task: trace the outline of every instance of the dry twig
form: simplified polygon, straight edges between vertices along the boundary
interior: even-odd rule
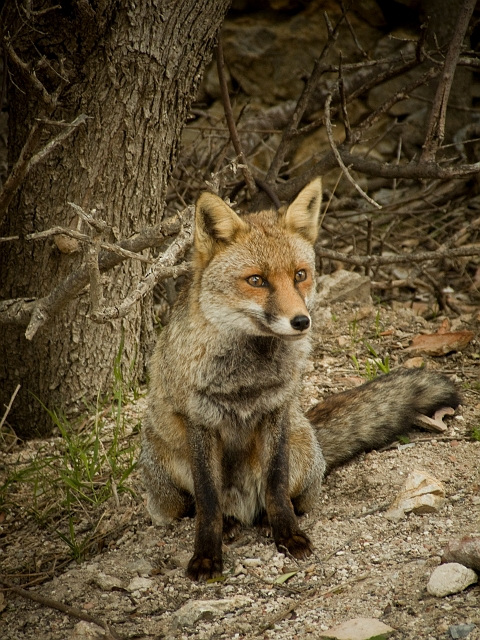
[[[265,179],[267,183],[273,184],[277,178],[293,138],[297,135],[299,126],[314,92],[324,72],[325,68],[323,61],[338,36],[338,31],[345,16],[344,12],[333,30],[329,23],[327,14],[325,12],[325,19],[327,24],[328,34],[328,38],[321,53],[316,60],[312,71],[297,102],[292,114],[290,120],[283,133],[282,138],[271,163]]]
[[[39,300],[33,301],[29,298],[5,301],[0,304],[0,322],[24,324],[27,320],[28,324],[25,335],[29,339],[33,339],[36,333],[49,319],[53,315],[60,312],[71,300],[75,299],[89,282],[88,268],[84,265],[64,279],[49,295]],[[168,237],[176,234],[180,228],[182,217],[179,216],[168,220],[159,225],[145,229],[136,236],[119,243],[120,248],[130,251],[140,251],[144,249],[159,246]],[[125,256],[110,252],[102,252],[99,257],[99,267],[101,272],[111,269],[125,260]],[[5,316],[1,313],[2,309],[8,312]]]
[[[360,582],[368,578],[370,575],[365,573],[345,581],[338,585],[329,588],[322,591],[318,591],[318,587],[309,588],[307,593],[303,595],[300,599],[296,601],[281,611],[261,626],[259,630],[253,635],[256,636],[261,635],[271,627],[284,619],[297,608],[302,605],[308,600],[314,597],[320,598],[344,589],[348,585]]]
[[[49,608],[54,609],[73,617],[96,625],[105,630],[105,636],[106,640],[122,640],[120,636],[106,623],[99,619],[94,617],[79,609],[66,605],[59,601],[42,596],[36,593],[22,588],[15,585],[3,577],[0,577],[0,582],[6,586],[10,590],[24,598],[31,600]]]
[[[332,96],[333,95],[329,94],[325,104],[325,125],[328,139],[333,153],[338,163],[347,179],[354,187],[361,196],[376,208],[381,209],[382,207],[365,193],[351,175],[342,159],[341,155],[336,147],[334,139],[330,114],[330,107]]]
[[[188,267],[185,265],[174,266],[177,261],[184,256],[186,252],[191,245],[193,240],[193,230],[192,221],[188,220],[184,225],[181,231],[165,252],[160,255],[139,283],[133,293],[120,304],[97,311],[92,310],[91,317],[95,322],[102,323],[126,316],[132,306],[145,296],[159,281],[168,277],[178,277],[181,273],[185,273]],[[190,208],[193,218],[193,207]]]
[[[446,114],[448,102],[456,65],[460,55],[460,52],[471,17],[476,5],[476,0],[465,0],[462,4],[445,60],[442,73],[433,102],[431,111],[421,158],[421,162],[429,163],[434,161],[436,153],[444,139]]]
[[[231,105],[225,71],[225,65],[222,44],[220,38],[217,45],[217,69],[225,115],[233,146],[240,161],[242,170],[247,188],[251,197],[255,196],[256,190],[255,181],[249,168],[239,138]]]
[[[22,240],[28,241],[45,239],[49,237],[60,235],[65,235],[84,243],[91,243],[93,238],[74,229],[58,226],[56,226],[44,231],[27,234]],[[115,245],[101,241],[100,248],[105,251],[114,253],[121,257],[138,260],[147,264],[153,263],[153,259],[123,248],[119,245]],[[0,243],[16,241],[20,240],[20,236],[11,236],[7,237],[0,237]]]
[[[34,122],[25,143],[15,164],[6,180],[0,193],[0,223],[4,216],[11,201],[17,190],[20,186],[31,169],[48,155],[75,130],[78,126],[86,121],[87,117],[83,113],[65,127],[59,134],[52,139],[40,150],[34,154],[35,149],[40,140],[41,135],[43,131],[39,121]]]
[[[4,49],[10,60],[16,67],[27,84],[31,86],[35,93],[40,96],[43,104],[53,109],[57,105],[58,94],[51,95],[41,82],[36,74],[32,72],[30,66],[23,61],[18,55],[12,46],[8,38],[5,38],[3,43]]]
[[[0,422],[0,432],[2,428],[10,411],[16,396],[22,385],[18,384],[17,385],[13,393],[7,406],[3,416]]]
[[[376,266],[388,264],[404,264],[416,262],[421,262],[434,261],[446,259],[454,259],[460,257],[480,255],[480,245],[472,245],[445,250],[443,249],[413,253],[392,255],[370,255],[366,256],[350,255],[320,247],[316,249],[316,253],[321,257],[343,262],[358,266]]]

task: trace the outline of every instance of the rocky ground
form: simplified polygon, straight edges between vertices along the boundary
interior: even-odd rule
[[[305,562],[297,562],[277,552],[271,540],[254,528],[241,529],[234,541],[225,546],[225,580],[208,584],[195,584],[185,577],[185,568],[193,547],[194,521],[187,518],[168,527],[153,528],[144,509],[140,479],[134,473],[130,479],[135,495],[123,494],[103,505],[102,523],[98,525],[103,546],[79,564],[68,558],[63,543],[49,525],[40,526],[29,512],[28,503],[7,509],[3,515],[1,546],[2,565],[11,583],[30,585],[29,592],[75,608],[76,612],[54,610],[48,602],[38,603],[7,590],[3,593],[0,633],[5,640],[104,638],[102,627],[75,617],[80,613],[109,626],[112,638],[319,638],[332,626],[359,617],[376,618],[394,629],[393,638],[447,639],[464,630],[470,640],[480,637],[480,585],[473,585],[459,593],[439,598],[428,594],[426,587],[433,570],[442,562],[442,550],[449,541],[480,530],[480,441],[471,438],[472,429],[479,426],[478,343],[474,338],[464,350],[440,357],[413,356],[424,360],[429,368],[443,371],[457,380],[465,399],[454,418],[447,418],[448,428],[444,433],[415,432],[408,441],[364,455],[326,477],[321,503],[300,522],[315,544],[315,554]],[[421,315],[398,304],[396,310],[371,305],[362,293],[359,300],[319,307],[315,354],[305,380],[304,399],[306,407],[324,395],[356,384],[374,360],[368,345],[393,368],[401,364],[418,365],[407,346],[416,335],[434,333],[442,324],[442,317],[427,322]],[[421,515],[411,513],[394,522],[386,518],[385,511],[394,500],[410,471],[425,470],[443,484],[447,498],[438,511]],[[44,442],[16,447],[2,454],[2,469],[11,472],[16,460],[25,460]],[[473,312],[460,318],[450,327],[450,333],[478,328],[478,319]],[[125,410],[133,425],[144,409],[144,398]]]

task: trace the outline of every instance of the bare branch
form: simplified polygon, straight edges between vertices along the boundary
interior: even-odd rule
[[[231,139],[236,153],[240,160],[242,166],[242,170],[247,188],[251,197],[255,196],[256,190],[255,181],[249,168],[239,138],[231,105],[227,81],[225,73],[225,64],[221,40],[219,37],[218,41],[216,55],[218,77],[221,91],[222,99],[226,120],[230,134]]]
[[[70,123],[54,123],[50,120],[49,124],[57,124],[65,129],[46,144],[45,147],[38,152],[31,158],[27,171],[28,171],[35,165],[41,161],[57,146],[62,142],[80,125],[86,122],[89,116],[85,114],[81,114]]]
[[[86,121],[87,115],[81,114],[61,132],[51,140],[39,151],[34,155],[34,151],[40,140],[41,135],[43,131],[40,120],[34,122],[24,145],[16,162],[4,184],[2,191],[0,193],[0,223],[5,214],[7,209],[18,188],[22,183],[31,168],[41,161],[73,132],[78,126]]]
[[[27,339],[33,339],[36,333],[54,314],[58,313],[71,301],[76,298],[89,283],[89,273],[87,267],[83,265],[64,279],[48,296],[32,301],[32,298],[8,300],[0,303],[0,323],[27,325],[26,334]],[[162,224],[142,230],[137,236],[118,242],[118,248],[128,251],[141,251],[148,248],[161,246],[165,239],[178,233],[183,219],[191,215],[192,207],[188,207],[181,215],[167,219]],[[98,259],[100,272],[107,271],[125,260],[128,256],[122,255],[118,252],[102,251]]]
[[[448,102],[456,65],[460,55],[460,51],[463,43],[470,19],[476,5],[476,0],[464,0],[460,10],[457,22],[452,37],[445,60],[442,73],[433,102],[422,154],[421,161],[427,163],[432,162],[435,158],[436,153],[443,141],[445,130],[445,121]]]
[[[357,266],[376,266],[388,264],[401,264],[419,262],[436,261],[446,259],[452,259],[469,256],[480,255],[480,244],[473,244],[473,245],[449,249],[439,249],[435,251],[428,251],[415,253],[391,255],[370,255],[366,256],[350,255],[320,247],[316,247],[316,253],[321,257],[343,262]]]
[[[37,298],[19,298],[0,301],[0,324],[7,324],[25,326],[27,326],[37,302]]]
[[[325,123],[327,135],[332,151],[337,161],[348,181],[351,183],[361,196],[378,209],[383,208],[378,203],[368,196],[353,178],[344,163],[335,143],[333,136],[332,125],[330,117],[330,105],[332,96],[330,93],[325,104]]]
[[[347,144],[351,142],[352,135],[348,113],[346,97],[342,65],[342,56],[340,55],[339,69],[338,74],[339,75],[338,84],[340,100],[342,117],[344,125],[345,131],[345,141]]]
[[[362,68],[350,76],[344,78],[344,89],[346,99],[350,102],[367,93],[373,88],[388,80],[399,76],[406,73],[420,64],[415,56],[407,53],[402,50],[398,55],[387,58],[369,66],[366,62],[362,64]],[[334,90],[324,87],[315,94],[315,99],[317,103],[324,103],[329,92],[333,97],[332,101],[335,106],[340,102],[340,94],[338,84]],[[316,129],[323,124],[324,119],[323,116],[300,128],[298,133],[304,135]],[[329,71],[336,71],[338,74],[338,66],[326,68]],[[333,116],[339,110],[337,105],[332,110]],[[350,65],[344,65],[344,72]]]
[[[13,393],[7,406],[3,416],[0,422],[0,433],[2,429],[8,415],[10,411],[16,396],[22,385],[18,384],[17,385]]]
[[[430,68],[430,69],[384,101],[378,108],[370,113],[355,129],[353,140],[356,144],[359,142],[364,132],[375,124],[375,123],[382,115],[386,113],[397,103],[408,98],[415,89],[428,83],[429,81],[440,73],[440,68]]]
[[[328,39],[322,51],[316,60],[312,71],[297,102],[289,123],[283,133],[282,138],[270,166],[265,179],[267,183],[273,184],[279,173],[292,140],[296,133],[317,85],[325,70],[325,66],[322,62],[338,36],[338,32],[341,24],[345,17],[344,13],[336,24],[334,29],[328,28]],[[328,16],[325,14],[328,27]]]
[[[75,608],[53,599],[42,596],[32,591],[26,590],[13,584],[2,576],[0,576],[0,582],[6,586],[10,590],[24,598],[31,600],[45,606],[59,611],[77,619],[92,623],[98,626],[104,630],[106,640],[121,640],[121,638],[114,630],[110,628],[108,624],[94,617],[79,609]]]
[[[348,12],[350,7],[345,8],[343,0],[340,3],[342,10],[343,15],[347,26],[351,34],[353,40],[357,48],[361,54],[365,59],[368,59],[368,54],[363,48],[360,42],[352,25],[348,16]]]
[[[33,155],[34,151],[40,140],[42,132],[39,121],[34,122],[23,147],[16,162],[6,180],[0,193],[0,222],[1,222],[11,201],[20,185],[23,181],[27,173],[30,159]]]
[[[90,294],[92,313],[95,314],[101,307],[103,303],[103,292],[98,259],[99,255],[99,242],[97,238],[93,242],[89,243],[86,253],[86,265],[89,272],[90,280]]]
[[[44,239],[50,237],[60,235],[65,235],[81,242],[90,243],[93,241],[91,237],[76,230],[64,227],[56,226],[46,230],[25,235],[23,240],[28,241]],[[153,263],[153,259],[128,250],[124,249],[119,245],[101,242],[100,247],[102,250],[114,253],[121,257],[133,259],[149,264]],[[20,240],[20,236],[11,236],[7,237],[0,237],[0,243],[16,241]]]
[[[140,301],[147,293],[151,291],[160,280],[165,279],[174,275],[179,275],[179,271],[172,273],[172,268],[178,260],[182,258],[190,247],[193,240],[193,229],[192,220],[188,220],[184,225],[181,231],[165,252],[160,255],[139,283],[133,293],[119,304],[112,307],[107,307],[100,311],[96,311],[92,310],[90,317],[95,321],[101,323],[126,316],[131,309],[133,305]],[[187,265],[181,265],[183,274],[188,269]]]
[[[102,233],[110,227],[105,221],[99,220],[93,217],[93,215],[86,212],[78,205],[72,202],[67,203],[74,209],[81,219],[85,221],[88,225],[98,233]]]
[[[57,97],[50,95],[46,88],[40,81],[36,75],[31,69],[29,65],[22,61],[12,46],[8,38],[4,38],[4,48],[11,61],[16,67],[22,76],[26,83],[30,85],[35,92],[40,96],[43,103],[51,108],[56,106]]]
[[[345,164],[346,164],[355,170],[371,176],[390,178],[421,179],[433,179],[452,178],[476,174],[480,171],[480,162],[472,164],[462,165],[443,166],[437,163],[415,162],[410,162],[406,164],[393,164],[380,162],[369,159],[361,158],[347,151],[340,149],[341,156]]]

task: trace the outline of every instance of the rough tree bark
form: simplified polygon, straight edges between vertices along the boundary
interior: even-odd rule
[[[178,141],[188,109],[230,0],[151,0],[144,2],[105,0],[86,2],[80,0],[64,3],[8,0],[1,13],[9,80],[9,165],[15,162],[37,118],[41,119],[36,150],[59,131],[51,120],[69,122],[82,113],[89,118],[44,161],[31,170],[10,206],[0,232],[1,236],[22,236],[57,225],[78,226],[72,201],[113,227],[107,241],[132,235],[144,226],[155,224],[162,219],[168,180],[177,154]],[[90,303],[88,291],[40,330],[31,342],[24,337],[25,327],[0,326],[0,408],[7,404],[18,382],[22,387],[7,418],[18,434],[30,436],[47,432],[51,425],[38,401],[72,415],[111,385],[114,359],[123,340],[122,367],[129,376],[138,377],[143,371],[153,337],[152,302],[148,299],[127,317],[101,326],[88,319]],[[0,253],[0,298],[42,297],[84,260],[83,252],[63,253],[52,238],[40,241],[3,244]],[[124,298],[145,267],[138,261],[128,261],[108,274],[104,286],[104,304]]]

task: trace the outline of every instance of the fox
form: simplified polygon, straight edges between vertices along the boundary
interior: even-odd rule
[[[188,282],[174,304],[169,324],[161,331],[150,364],[148,406],[143,427],[140,459],[146,491],[146,507],[155,526],[188,516],[195,516],[194,550],[185,573],[193,580],[208,580],[223,575],[222,540],[233,526],[266,522],[278,550],[301,560],[313,553],[311,540],[300,527],[296,516],[309,512],[318,502],[325,473],[361,452],[382,446],[412,427],[418,414],[431,415],[441,407],[458,407],[461,398],[455,384],[447,376],[423,370],[400,369],[326,399],[304,413],[300,400],[302,376],[311,348],[312,311],[315,298],[315,244],[318,235],[322,193],[321,177],[307,184],[288,207],[239,215],[216,194],[202,192],[196,203],[192,267]]]

